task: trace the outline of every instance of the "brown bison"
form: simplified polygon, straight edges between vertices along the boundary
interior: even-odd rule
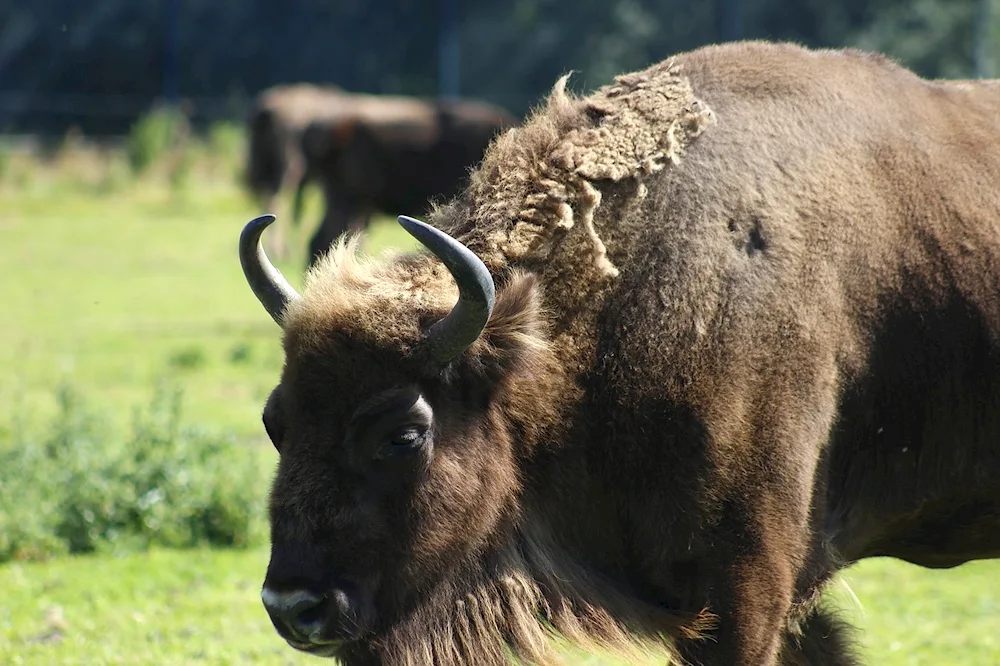
[[[245,186],[261,206],[268,210],[274,210],[278,195],[291,189],[296,192],[296,206],[300,205],[302,191],[306,184],[306,163],[301,151],[302,135],[309,124],[318,119],[342,115],[351,105],[351,95],[334,86],[319,86],[305,83],[276,86],[265,90],[253,101],[246,120],[247,150],[243,176]],[[277,234],[272,251],[282,257],[288,252],[284,232]]]
[[[425,212],[435,199],[449,199],[460,192],[468,182],[468,173],[481,159],[491,140],[500,132],[516,125],[517,121],[510,113],[494,105],[474,100],[445,100],[433,101],[402,97],[381,97],[356,95],[352,113],[315,120],[303,133],[301,152],[305,160],[307,178],[319,183],[324,193],[325,209],[323,217],[310,242],[309,265],[313,264],[345,231],[366,229],[373,212]],[[296,204],[296,215],[302,205]]]
[[[847,635],[819,599],[833,573],[864,557],[891,556],[933,568],[1000,556],[1000,89],[996,82],[929,82],[877,55],[741,42],[704,48],[625,76],[585,98],[568,95],[563,80],[524,126],[506,132],[493,144],[462,196],[431,214],[432,226],[401,217],[401,224],[429,251],[359,259],[354,241],[342,242],[309,272],[301,297],[270,264],[258,245],[270,215],[251,221],[240,239],[241,260],[251,288],[282,329],[286,363],[262,420],[281,456],[270,503],[272,551],[261,597],[278,632],[293,648],[359,665],[534,663],[552,659],[551,635],[627,653],[631,645],[665,644],[684,663],[719,666],[853,664]]]

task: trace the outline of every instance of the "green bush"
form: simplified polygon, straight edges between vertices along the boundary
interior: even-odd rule
[[[244,129],[241,124],[229,121],[220,121],[211,124],[208,131],[208,143],[213,156],[224,159],[228,161],[237,162],[241,159],[245,140]]]
[[[41,436],[28,435],[17,421],[0,433],[6,444],[0,444],[0,562],[12,559],[37,559],[59,554],[121,549],[133,550],[150,546],[187,547],[202,545],[245,547],[261,542],[267,482],[256,451],[217,434],[181,425],[181,393],[159,386],[147,409],[137,409],[130,435],[116,434],[107,419],[89,409],[79,394],[67,386],[58,391],[58,414]]]
[[[11,149],[3,143],[0,143],[0,184],[6,181],[11,171],[12,153]]]
[[[164,107],[152,111],[139,118],[132,126],[127,141],[127,149],[130,166],[135,174],[141,174],[168,155],[172,150],[187,134],[187,120],[180,111]]]

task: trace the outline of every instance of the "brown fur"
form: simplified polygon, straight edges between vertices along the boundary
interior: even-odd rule
[[[794,46],[744,43],[705,48],[624,77],[586,98],[569,96],[562,81],[526,124],[495,141],[464,196],[434,212],[431,220],[477,252],[495,275],[498,302],[486,331],[463,355],[442,369],[427,355],[423,335],[453,305],[458,291],[440,263],[425,253],[361,260],[347,241],[310,272],[302,299],[287,312],[283,379],[265,409],[265,424],[282,454],[272,496],[272,559],[266,583],[275,590],[305,580],[353,589],[355,635],[334,651],[348,664],[498,664],[509,658],[546,662],[551,632],[627,654],[629,644],[665,646],[691,665],[843,666],[854,662],[844,628],[815,601],[836,570],[866,556],[889,555],[936,567],[1000,554],[1000,298],[1000,152],[1000,93],[995,82],[929,82],[882,58],[853,51],[811,51]],[[434,414],[429,442],[408,462],[374,462],[384,438],[354,434],[366,418],[389,427],[405,416],[374,413],[373,401],[400,394],[424,398]],[[331,611],[329,632],[343,632],[343,619]]]
[[[305,84],[274,86],[264,91],[255,99],[247,117],[248,150],[244,176],[247,186],[254,195],[261,197],[272,197],[301,176],[304,166],[300,152],[299,137],[310,122],[339,113],[344,107],[349,95],[336,87]]]
[[[310,265],[331,248],[343,233],[365,230],[374,213],[400,214],[405,211],[414,214],[424,214],[433,201],[447,199],[460,192],[468,182],[468,173],[481,159],[492,138],[498,133],[517,124],[517,120],[505,110],[493,104],[471,99],[427,100],[400,97],[355,95],[353,118],[327,118],[313,122],[302,135],[302,149],[309,176],[322,186],[325,202],[323,217],[310,242]]]
[[[294,190],[296,194],[290,215],[279,215],[279,225],[272,231],[273,251],[282,258],[288,253],[283,220],[290,219],[297,224],[301,212],[303,191],[307,183],[317,175],[310,170],[311,164],[303,143],[308,128],[318,122],[331,129],[337,145],[347,145],[360,121],[382,123],[390,126],[414,123],[419,126],[430,126],[434,119],[434,111],[425,101],[409,97],[350,93],[335,86],[299,83],[275,86],[264,91],[255,99],[246,120],[247,150],[244,179],[247,188],[265,210],[274,211],[281,193]]]
[[[266,211],[274,211],[278,195],[291,189],[300,189],[305,185],[306,164],[301,148],[301,137],[308,124],[317,120],[339,116],[348,110],[350,96],[337,87],[306,84],[292,84],[272,87],[259,94],[252,105],[246,119],[247,151],[243,175],[245,187]],[[272,252],[281,257],[288,253],[283,225],[275,229]]]

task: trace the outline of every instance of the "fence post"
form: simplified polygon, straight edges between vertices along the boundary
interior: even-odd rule
[[[974,43],[973,64],[974,78],[990,78],[994,77],[993,40],[994,25],[993,16],[993,0],[978,0],[976,10],[974,14]]]
[[[460,25],[458,0],[439,0],[439,33],[438,56],[438,97],[457,97],[460,93]]]
[[[741,4],[741,0],[717,0],[716,5],[719,35],[721,41],[734,41],[742,38]]]
[[[180,0],[164,0],[164,22],[165,26],[164,41],[163,87],[162,92],[165,103],[172,107],[177,107],[179,100],[179,43],[180,21]]]

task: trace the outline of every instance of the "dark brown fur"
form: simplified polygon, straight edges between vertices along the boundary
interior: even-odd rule
[[[373,214],[377,212],[393,215],[404,213],[424,214],[433,202],[452,198],[466,186],[470,170],[480,162],[492,139],[499,133],[518,124],[517,120],[507,111],[492,104],[471,99],[431,100],[401,97],[355,96],[354,114],[347,117],[328,117],[312,123],[303,134],[301,140],[307,175],[322,187],[325,206],[323,216],[310,242],[309,251],[310,265],[344,233],[365,230]]]
[[[818,605],[819,592],[837,570],[864,557],[888,555],[935,567],[1000,556],[1000,156],[1000,90],[994,82],[928,82],[879,57],[852,51],[810,51],[795,46],[742,43],[701,49],[620,79],[587,98],[570,98],[560,84],[525,126],[507,132],[492,146],[464,196],[435,212],[431,220],[477,252],[495,275],[499,302],[479,341],[444,369],[427,357],[422,335],[454,305],[458,290],[441,264],[425,253],[358,260],[353,242],[342,244],[309,273],[303,299],[289,308],[284,327],[285,369],[265,411],[265,423],[281,454],[272,497],[272,558],[266,582],[272,588],[352,589],[349,613],[328,615],[330,633],[350,640],[318,653],[339,655],[347,664],[499,664],[510,655],[530,663],[552,659],[549,628],[572,640],[626,653],[630,644],[665,645],[688,663],[714,665],[846,666],[855,662],[841,625]],[[434,412],[430,443],[413,459],[387,462],[374,456],[386,442],[371,433],[396,422],[372,414],[373,398],[421,395]]]
[[[247,152],[243,175],[244,184],[249,192],[265,210],[274,212],[280,193],[295,189],[297,202],[306,183],[306,164],[301,148],[301,137],[307,126],[317,120],[340,116],[350,107],[351,96],[335,86],[318,86],[310,84],[292,84],[272,87],[259,94],[251,106],[246,119]],[[287,251],[285,236],[282,227],[277,227],[273,235],[273,253],[283,257]]]

